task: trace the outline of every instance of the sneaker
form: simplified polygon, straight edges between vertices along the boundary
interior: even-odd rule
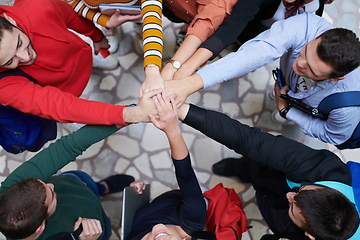
[[[295,123],[289,120],[285,119],[281,117],[278,110],[277,109],[272,112],[270,117],[273,123],[274,122],[275,124],[286,125],[295,125]]]
[[[111,29],[107,29],[103,27],[102,26],[102,31],[107,39],[110,46],[109,51],[111,52],[109,53],[114,53],[118,50],[119,44],[120,32],[118,28],[118,27],[113,28]]]
[[[103,196],[114,193],[123,191],[124,188],[128,186],[133,182],[135,181],[134,177],[133,177],[129,175],[121,174],[117,174],[106,178],[98,182],[98,184],[101,184],[107,186],[107,191],[105,190],[102,192],[100,192],[100,195]],[[103,182],[107,183],[106,184],[106,185],[102,183]]]
[[[104,70],[112,70],[118,67],[119,65],[119,63],[115,56],[111,54],[105,58],[99,53],[98,55],[93,54],[93,68],[96,68]]]
[[[240,159],[234,158],[225,158],[218,162],[214,164],[213,163],[212,170],[213,172],[218,175],[228,177],[237,176],[235,169],[236,162]]]
[[[251,177],[250,173],[251,163],[252,160],[246,157],[243,157],[239,158],[226,158],[216,163],[212,166],[212,171],[216,174],[221,176],[230,177],[237,177],[244,183],[251,183]]]

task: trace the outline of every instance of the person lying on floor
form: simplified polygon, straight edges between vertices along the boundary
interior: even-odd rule
[[[155,98],[155,103],[159,113],[158,119],[151,115],[150,118],[154,125],[165,133],[168,139],[170,145],[172,160],[175,167],[175,171],[176,177],[180,190],[174,190],[166,192],[156,198],[147,206],[139,210],[135,216],[132,228],[126,240],[137,240],[141,239],[146,240],[151,240],[163,237],[174,239],[191,240],[190,232],[195,231],[200,231],[204,229],[206,220],[206,205],[197,179],[191,165],[190,156],[188,150],[181,133],[178,123],[178,113],[177,106],[173,99],[169,100],[158,94]]]

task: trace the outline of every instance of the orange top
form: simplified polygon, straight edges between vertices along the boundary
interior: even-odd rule
[[[198,37],[201,41],[205,41],[209,36],[213,34],[223,21],[231,12],[237,0],[165,0],[166,5],[175,15],[179,17],[185,21],[191,22],[186,35],[194,35]]]

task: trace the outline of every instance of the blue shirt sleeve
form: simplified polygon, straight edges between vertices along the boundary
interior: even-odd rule
[[[333,27],[324,19],[315,15],[307,13],[305,13],[287,19],[275,22],[270,29],[260,34],[253,39],[246,42],[239,48],[237,52],[231,53],[225,57],[213,63],[206,66],[197,72],[201,76],[205,88],[221,82],[226,81],[241,76],[259,68],[279,58],[290,49],[296,50],[292,53],[297,54],[302,46],[309,41],[313,40],[317,35]]]

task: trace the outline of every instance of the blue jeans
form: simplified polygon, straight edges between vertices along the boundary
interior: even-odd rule
[[[94,182],[94,180],[86,173],[82,171],[66,171],[68,172],[61,173],[60,176],[63,175],[70,175],[75,177],[81,182],[89,188],[96,196],[100,198],[98,183]],[[103,228],[103,232],[99,239],[102,240],[108,240],[110,237],[112,233],[111,225],[110,220],[105,213],[103,209],[102,210],[104,224]]]

